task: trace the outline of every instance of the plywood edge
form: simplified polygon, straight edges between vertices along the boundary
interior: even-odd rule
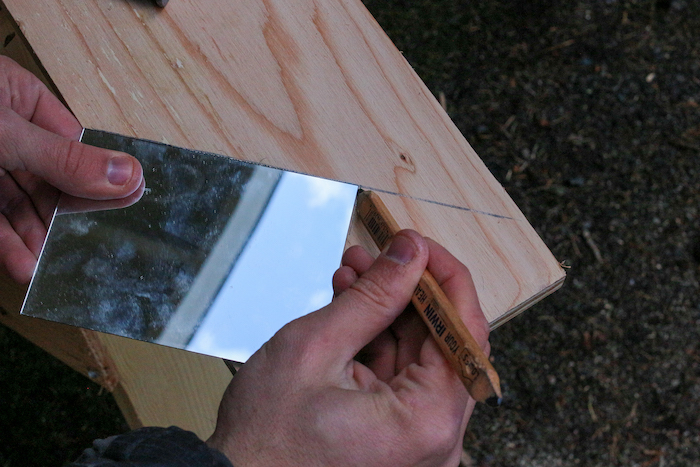
[[[122,384],[118,384],[112,392],[115,401],[128,425],[132,429],[136,429],[145,426],[132,401],[127,390]]]
[[[548,286],[544,288],[538,293],[526,300],[522,302],[517,306],[509,310],[498,318],[489,323],[492,331],[514,318],[548,296],[555,292],[562,287],[565,281],[566,277],[565,273],[562,270],[562,277]]]
[[[118,381],[118,375],[109,357],[104,351],[99,342],[95,340],[93,332],[57,323],[20,315],[20,311],[25,289],[13,283],[6,277],[0,275],[0,323],[6,326],[36,345],[40,347],[72,368],[111,391],[116,385]]]

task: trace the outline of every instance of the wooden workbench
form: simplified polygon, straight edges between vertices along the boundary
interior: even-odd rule
[[[138,0],[4,0],[5,27],[19,27],[4,51],[44,78],[85,127],[108,130],[353,183],[403,196],[382,195],[402,227],[413,228],[441,242],[471,269],[484,312],[494,328],[558,288],[565,278],[562,269],[514,203],[476,155],[445,112],[359,0],[206,0],[174,0],[164,11]],[[176,424],[206,437],[213,431],[217,405],[231,375],[221,360],[18,316],[23,290],[0,279],[0,307],[7,311],[0,320],[60,359],[112,391],[131,426]],[[371,245],[362,228],[354,224],[347,244]]]

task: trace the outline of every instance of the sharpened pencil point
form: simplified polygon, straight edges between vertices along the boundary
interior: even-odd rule
[[[500,406],[502,402],[502,398],[494,395],[494,396],[488,398],[485,402],[488,406],[493,407],[498,407]]]

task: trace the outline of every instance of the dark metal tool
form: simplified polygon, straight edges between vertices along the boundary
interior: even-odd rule
[[[155,0],[156,5],[160,7],[165,7],[167,4],[169,0]]]

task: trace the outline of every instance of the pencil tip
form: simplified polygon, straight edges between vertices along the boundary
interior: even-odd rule
[[[502,402],[502,398],[494,395],[495,396],[490,397],[485,401],[488,406],[493,407],[498,407],[500,406]]]

